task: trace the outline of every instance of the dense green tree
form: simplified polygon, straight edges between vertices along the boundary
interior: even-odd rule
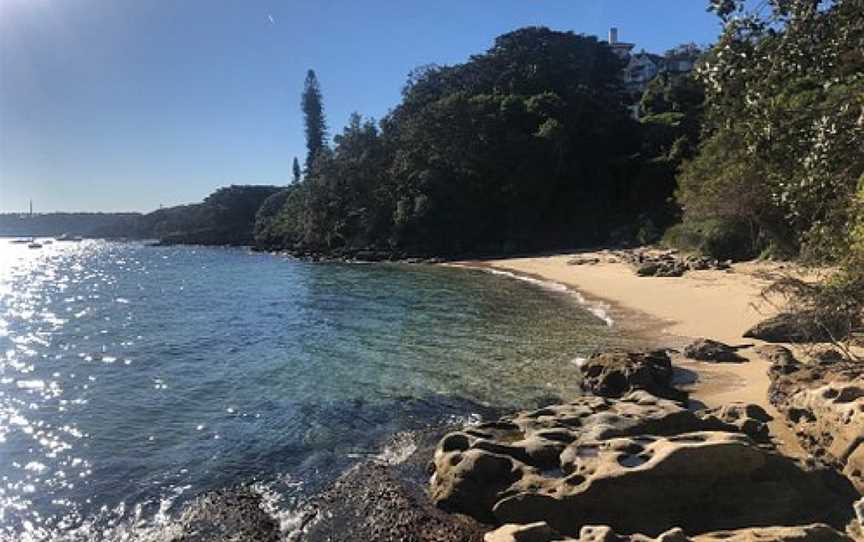
[[[343,132],[336,137],[333,151],[322,149],[311,162],[297,192],[296,205],[285,204],[280,215],[292,214],[292,218],[274,218],[275,237],[291,241],[299,251],[336,251],[372,248],[406,254],[457,254],[472,251],[507,251],[598,242],[635,214],[654,212],[645,201],[631,197],[634,165],[643,159],[639,152],[640,130],[622,102],[621,61],[605,43],[591,37],[531,26],[498,37],[488,52],[470,57],[467,63],[444,67],[426,66],[411,73],[400,103],[381,121],[381,128],[355,114]]]
[[[320,152],[326,147],[327,129],[320,86],[314,71],[310,69],[307,73],[302,96],[301,105],[304,117],[306,142],[307,148],[306,169],[309,170]]]
[[[864,167],[864,125],[861,121],[864,104],[864,25],[861,0],[836,0],[829,3],[811,0],[785,0],[772,3],[768,14],[748,13],[744,1],[713,2],[726,23],[725,30],[697,72],[706,89],[706,123],[698,156],[682,168],[680,195],[687,220],[725,216],[747,222],[757,230],[763,244],[786,253],[799,252],[815,259],[836,260],[846,249],[854,195]]]
[[[258,210],[269,197],[280,190],[278,187],[255,185],[232,185],[217,190],[205,198],[201,203],[164,208],[142,216],[137,220],[136,228],[140,231],[139,235],[151,238],[157,238],[167,243],[221,245],[248,245],[253,243],[253,231]]]
[[[296,184],[300,182],[302,174],[300,165],[297,157],[295,156],[293,160],[292,169],[293,179],[293,183]]]

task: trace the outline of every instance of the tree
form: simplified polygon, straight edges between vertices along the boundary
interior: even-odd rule
[[[704,132],[699,154],[683,169],[679,199],[685,208],[685,220],[725,216],[752,223],[767,246],[825,261],[838,261],[847,250],[849,225],[852,219],[854,196],[864,165],[864,125],[861,114],[864,103],[864,20],[861,16],[861,0],[787,0],[772,2],[769,11],[748,13],[744,0],[715,0],[711,6],[726,22],[721,37],[697,68],[697,78],[704,83],[706,102]]]
[[[307,153],[305,168],[307,172],[311,169],[312,165],[320,152],[326,146],[327,128],[323,108],[322,97],[319,84],[314,69],[307,72],[301,104],[304,116]]]
[[[662,227],[668,220],[674,168],[666,163],[650,169],[651,176],[633,174],[647,158],[639,151],[643,131],[623,103],[622,62],[608,45],[597,38],[530,26],[497,37],[490,49],[454,66],[426,66],[411,73],[399,102],[378,125],[353,114],[346,128],[334,138],[332,150],[314,136],[323,132],[320,95],[313,75],[307,78],[308,99],[304,96],[306,119],[310,154],[299,190],[286,198],[276,216],[262,218],[262,237],[302,253],[350,255],[362,250],[384,251],[401,255],[451,255],[567,247],[602,242],[615,230],[641,216]],[[672,98],[680,109],[690,105],[688,92],[676,92]],[[672,139],[667,154],[682,155]]]
[[[301,178],[301,170],[298,159],[295,155],[292,166],[293,178],[293,182],[296,184],[300,182]]]

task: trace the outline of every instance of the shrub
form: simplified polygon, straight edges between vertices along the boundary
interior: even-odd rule
[[[689,221],[673,226],[666,231],[662,239],[662,244],[668,247],[691,252],[695,252],[714,259],[740,261],[755,258],[758,253],[758,241],[754,240],[753,235],[749,227],[741,221],[715,219],[695,222]]]

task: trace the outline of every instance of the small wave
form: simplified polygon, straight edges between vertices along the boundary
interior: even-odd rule
[[[471,268],[474,269],[481,269],[494,275],[499,275],[529,283],[540,287],[547,290],[569,294],[575,298],[580,305],[584,307],[587,311],[602,321],[609,327],[614,326],[614,321],[608,312],[609,306],[604,303],[596,301],[588,301],[583,294],[575,290],[564,284],[552,280],[538,279],[533,277],[507,271],[491,268]]]
[[[281,492],[276,490],[272,483],[257,483],[252,485],[252,489],[261,496],[261,509],[276,521],[283,541],[292,541],[298,539],[309,526],[311,507],[307,504],[300,504],[293,499],[289,499]],[[281,483],[289,487],[297,493],[304,485],[302,481],[295,481],[287,476]]]
[[[378,455],[373,459],[377,462],[388,465],[394,465],[404,463],[418,448],[415,436],[410,432],[399,432],[392,437],[390,441]]]

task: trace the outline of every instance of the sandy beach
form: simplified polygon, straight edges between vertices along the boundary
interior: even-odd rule
[[[454,262],[458,266],[495,269],[563,284],[580,293],[588,303],[602,305],[623,333],[639,333],[657,346],[679,350],[695,338],[709,338],[733,345],[751,345],[738,351],[749,362],[737,364],[715,364],[689,360],[678,354],[673,355],[673,361],[683,374],[689,374],[695,381],[688,385],[692,399],[710,408],[737,401],[758,404],[776,417],[771,430],[790,452],[796,452],[797,444],[767,399],[769,364],[753,350],[762,343],[742,336],[753,325],[776,313],[778,309],[761,296],[762,291],[778,274],[791,272],[786,265],[770,262],[747,262],[733,265],[731,270],[690,271],[681,278],[638,277],[631,266],[617,258],[613,252],[597,252],[492,260]],[[579,265],[567,264],[575,258],[600,260],[595,263]]]

